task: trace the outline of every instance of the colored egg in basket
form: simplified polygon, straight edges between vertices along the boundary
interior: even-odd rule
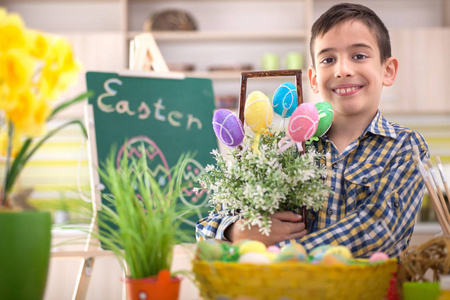
[[[200,242],[197,244],[196,255],[200,260],[207,261],[216,261],[221,260],[221,259],[223,255],[223,249],[220,243],[212,239],[210,240]]]
[[[283,247],[282,246],[280,253],[275,257],[274,262],[293,261],[306,261],[307,259],[307,253],[305,249],[302,245],[298,244],[289,244]]]
[[[241,255],[250,252],[265,253],[266,251],[266,247],[264,243],[254,240],[249,240],[244,242],[242,242],[238,247],[240,256]]]
[[[372,254],[369,259],[369,262],[374,263],[387,261],[389,259],[388,255],[383,252],[376,252]]]
[[[256,252],[247,252],[239,256],[238,262],[241,263],[261,264],[269,264],[273,261],[264,253]]]

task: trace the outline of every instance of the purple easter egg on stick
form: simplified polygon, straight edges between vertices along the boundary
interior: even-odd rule
[[[231,111],[224,109],[219,109],[214,113],[212,122],[214,131],[218,139],[224,144],[229,147],[235,147],[239,145],[243,141],[244,135],[244,129],[241,121]]]
[[[296,142],[303,142],[309,140],[315,133],[317,129],[319,120],[318,111],[314,104],[310,103],[302,103],[293,113],[290,119],[288,127],[288,132],[291,138]]]

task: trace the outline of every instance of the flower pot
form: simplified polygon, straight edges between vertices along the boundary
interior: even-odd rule
[[[51,216],[49,212],[32,211],[16,212],[6,212],[4,211],[0,213],[0,299],[30,300],[34,299],[41,300],[44,295],[49,263],[51,234]]]
[[[404,300],[421,300],[425,299],[429,300],[433,300],[437,299],[441,292],[439,288],[439,282],[404,282],[402,288],[403,286],[403,294]]]
[[[128,297],[129,300],[174,300],[178,299],[181,278],[175,276],[171,277],[169,271],[165,270],[161,270],[157,276],[154,276],[137,279],[130,278],[126,278],[125,280]]]

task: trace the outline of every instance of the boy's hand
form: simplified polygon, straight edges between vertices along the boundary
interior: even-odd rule
[[[262,242],[267,246],[275,244],[279,242],[291,239],[300,238],[307,234],[304,223],[302,221],[302,216],[289,211],[285,211],[283,212],[276,212],[270,216],[272,222],[270,234],[269,236],[263,235],[259,232],[259,227],[255,226],[251,227],[250,229],[246,226],[244,230],[240,230],[244,220],[239,220],[228,227],[225,231],[225,236],[229,241],[234,242],[245,239],[257,240]]]

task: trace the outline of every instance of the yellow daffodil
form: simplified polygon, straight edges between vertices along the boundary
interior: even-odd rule
[[[26,46],[25,33],[25,27],[23,21],[19,15],[15,14],[7,14],[4,9],[0,9],[0,53],[8,51],[10,49],[19,48],[23,48]]]
[[[29,125],[35,106],[36,97],[30,90],[26,89],[19,93],[18,93],[15,100],[16,104],[14,108],[9,111],[5,111],[8,118],[14,125],[17,130],[21,131],[25,131]]]
[[[74,58],[70,44],[61,37],[47,35],[34,30],[27,29],[19,15],[15,14],[8,14],[5,9],[0,7],[0,117],[4,119],[0,124],[0,155],[5,156],[10,155],[14,159],[5,161],[5,175],[4,186],[0,186],[0,206],[4,205],[8,194],[14,185],[17,177],[34,152],[51,136],[63,128],[72,124],[79,124],[85,134],[85,128],[79,120],[73,120],[65,122],[50,132],[45,133],[46,124],[51,115],[85,98],[80,97],[58,104],[52,111],[51,102],[64,90],[77,79],[77,73],[81,68]],[[8,143],[12,145],[11,153],[8,153]],[[41,138],[37,143],[32,142],[35,137]]]
[[[61,91],[66,89],[71,84],[76,81],[78,72],[80,68],[79,64],[74,59],[71,47],[69,43],[60,37],[54,37],[51,41],[47,56],[45,58],[45,64],[42,69],[42,74],[38,85],[43,95],[51,99],[55,99],[55,96]]]
[[[38,31],[35,31],[31,30],[27,33],[27,37],[28,45],[30,49],[30,54],[34,56],[35,58],[39,59],[43,59],[47,53],[49,48],[49,43],[48,39],[45,35]]]
[[[0,53],[0,82],[9,86],[10,92],[14,93],[17,90],[24,86],[28,86],[32,77],[34,70],[35,66],[35,62],[30,56],[24,49],[10,49],[9,51],[4,53]]]

